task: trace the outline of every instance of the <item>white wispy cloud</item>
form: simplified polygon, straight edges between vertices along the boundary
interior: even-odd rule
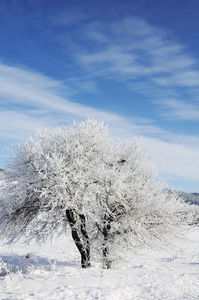
[[[84,45],[83,51],[77,53],[77,59],[82,67],[88,70],[92,77],[114,78],[115,80],[126,82],[127,86],[138,92],[145,94],[149,98],[155,100],[156,105],[161,105],[165,101],[165,97],[172,97],[176,103],[179,101],[178,107],[182,107],[181,103],[187,101],[187,96],[190,104],[189,115],[186,119],[191,121],[192,101],[199,101],[199,92],[198,88],[199,76],[199,63],[188,51],[185,46],[176,41],[172,35],[165,30],[157,28],[138,18],[129,18],[112,23],[95,23],[87,25],[84,29],[85,37],[89,40],[94,42],[98,45],[91,51]],[[170,116],[176,117],[176,110],[171,106],[167,105],[167,109],[169,110]],[[179,112],[178,119],[185,119],[183,114]],[[193,114],[194,120],[197,118],[193,112]]]
[[[185,102],[186,101],[175,100],[177,99],[168,98],[161,102],[162,107],[167,108],[169,108],[167,110],[163,109],[161,114],[164,116],[171,117],[172,114],[172,118],[175,117],[176,119],[183,120],[188,121],[186,120],[193,121],[199,121],[199,103],[189,103],[189,101]]]
[[[54,123],[52,118],[47,117],[44,111],[39,111],[39,109],[38,109],[34,111],[30,111],[26,110],[24,112],[21,108],[22,111],[10,110],[1,110],[0,113],[0,129],[1,127],[0,133],[1,141],[2,139],[7,140],[12,140],[14,141],[19,140],[23,140],[28,137],[29,134],[31,129],[40,128],[52,128],[52,127],[57,125],[55,121]]]
[[[150,100],[152,105],[159,107],[156,111],[161,117],[178,120],[188,120],[190,121],[198,119],[196,115],[198,110],[195,102],[199,102],[199,90],[198,86],[199,78],[199,62],[194,58],[189,49],[177,40],[168,30],[154,26],[139,18],[133,17],[119,19],[115,22],[107,21],[103,23],[101,22],[84,22],[81,29],[77,31],[75,37],[69,39],[67,33],[67,48],[70,44],[75,45],[72,55],[76,62],[82,70],[86,71],[88,76],[87,80],[91,80],[96,91],[98,78],[109,79],[113,79],[125,83],[128,88],[142,94]],[[186,118],[182,108],[182,103],[188,100],[189,106]],[[165,99],[171,99],[176,104],[176,108],[168,103],[165,103]],[[61,38],[62,47],[66,47],[63,43],[64,39],[63,34]],[[64,18],[60,18],[60,23],[64,26]],[[167,109],[167,113],[162,113],[161,108]],[[180,108],[177,113],[177,106]]]
[[[25,123],[30,123],[29,127],[33,126],[38,123],[37,119],[39,120],[39,124],[43,126],[49,122],[51,117],[53,120],[53,124],[57,123],[58,124],[68,122],[67,120],[76,119],[80,120],[88,117],[102,119],[106,122],[126,124],[126,119],[117,114],[100,110],[73,102],[59,95],[60,93],[60,89],[64,91],[67,87],[64,86],[62,82],[57,81],[30,70],[16,67],[11,67],[1,64],[0,67],[0,79],[1,111],[1,118],[2,126],[4,123],[4,127],[15,130],[10,123],[10,118],[17,124],[19,131],[19,127],[26,129]],[[142,128],[142,121],[147,128],[146,123],[149,123],[150,132],[159,130],[155,126],[151,125],[151,120],[139,118],[135,118],[135,121],[140,123],[138,128]],[[56,121],[52,118],[57,115]],[[132,125],[135,130],[136,125]],[[47,121],[44,119],[48,116]],[[8,111],[7,107],[11,107]]]
[[[181,145],[183,144],[175,143],[165,142],[159,139],[147,139],[146,137],[147,145],[146,147],[151,155],[153,152],[153,160],[159,167],[162,172],[171,176],[174,176],[196,180],[198,181],[199,177],[199,170],[198,168],[199,164],[198,145],[194,149],[187,144]]]
[[[131,139],[137,135],[143,136],[147,142],[150,155],[160,171],[167,174],[194,179],[198,178],[199,162],[198,157],[199,137],[181,136],[176,135],[164,130],[159,127],[154,125],[152,120],[132,116],[131,118],[123,117],[118,114],[107,112],[73,102],[59,95],[59,89],[65,90],[63,83],[33,71],[17,67],[10,67],[5,65],[1,65],[0,70],[0,77],[4,80],[4,84],[0,84],[1,107],[0,116],[0,133],[1,141],[7,141],[12,142],[17,140],[26,138],[30,133],[29,129],[44,128],[50,129],[59,125],[71,123],[75,120],[79,121],[88,117],[103,120],[110,125],[110,130],[113,137],[118,137],[126,139]],[[2,152],[2,156],[6,155]]]

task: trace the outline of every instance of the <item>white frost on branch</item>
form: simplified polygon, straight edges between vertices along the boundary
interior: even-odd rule
[[[107,247],[109,251],[109,260],[115,259],[127,250],[135,251],[144,245],[160,247],[166,242],[168,243],[180,236],[186,225],[186,206],[182,200],[176,192],[169,192],[164,183],[158,181],[154,168],[148,160],[142,146],[142,140],[137,138],[131,142],[125,143],[111,140],[108,136],[108,127],[103,123],[92,120],[87,121],[70,127],[60,127],[51,132],[46,131],[42,132],[38,131],[27,141],[12,148],[13,156],[5,172],[6,190],[9,200],[7,204],[7,210],[2,211],[0,216],[2,231],[6,237],[12,240],[28,232],[30,237],[45,238],[57,231],[60,232],[66,228],[66,209],[72,209],[77,214],[85,215],[88,227],[88,231],[93,249]],[[105,242],[103,230],[107,228],[107,238]]]

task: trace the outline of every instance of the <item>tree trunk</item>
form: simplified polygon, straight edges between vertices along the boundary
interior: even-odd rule
[[[90,265],[90,244],[88,235],[86,229],[86,221],[85,216],[81,214],[82,215],[79,215],[81,222],[81,233],[82,233],[85,245],[85,247],[87,255],[87,262],[89,267]]]
[[[104,219],[104,225],[102,233],[104,237],[103,250],[103,267],[107,269],[111,268],[111,262],[108,257],[109,251],[109,244],[110,236],[111,224],[112,218],[110,217],[105,216]]]
[[[71,227],[71,229],[72,237],[81,255],[81,264],[82,268],[85,268],[90,267],[90,248],[89,239],[86,230],[86,226],[85,217],[84,215],[80,215],[81,227],[81,231],[83,235],[86,242],[86,247],[85,247],[80,238],[77,231],[76,220],[76,216],[75,212],[71,209],[67,209],[69,210],[66,210],[66,215],[68,220]]]

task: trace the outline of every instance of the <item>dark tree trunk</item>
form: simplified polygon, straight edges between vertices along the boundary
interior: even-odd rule
[[[82,215],[79,215],[81,222],[81,233],[82,233],[85,245],[85,247],[87,255],[87,262],[89,267],[90,265],[90,244],[88,235],[86,229],[86,221],[85,216],[81,214]]]
[[[66,210],[66,215],[68,220],[71,227],[71,229],[72,237],[81,255],[81,264],[82,268],[85,268],[90,267],[90,248],[89,239],[88,235],[86,231],[86,223],[85,216],[83,215],[79,215],[80,220],[81,224],[81,232],[84,238],[84,239],[86,246],[84,244],[81,240],[79,236],[77,231],[76,216],[75,212],[71,209],[67,209],[69,210]]]
[[[104,238],[103,249],[103,267],[108,269],[111,268],[111,262],[108,258],[109,251],[109,247],[108,243],[110,239],[111,222],[113,221],[112,217],[108,216],[105,216],[104,219],[104,225],[102,233]]]

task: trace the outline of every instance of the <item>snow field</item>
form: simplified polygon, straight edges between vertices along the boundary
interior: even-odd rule
[[[179,249],[157,252],[159,251],[145,251],[140,255],[133,255],[128,257],[124,265],[115,265],[113,269],[103,270],[97,262],[93,263],[91,269],[81,269],[79,255],[70,237],[62,236],[52,243],[48,242],[42,245],[30,244],[32,245],[23,245],[21,241],[12,246],[6,246],[1,244],[0,251],[0,255],[8,270],[2,267],[0,279],[0,300],[7,300],[51,299],[68,300],[120,300],[124,299],[131,300],[150,300],[154,299],[165,300],[181,300],[185,299],[194,300],[199,299],[199,229],[195,229],[189,236],[189,239],[180,245]],[[31,257],[26,258],[27,255]]]

